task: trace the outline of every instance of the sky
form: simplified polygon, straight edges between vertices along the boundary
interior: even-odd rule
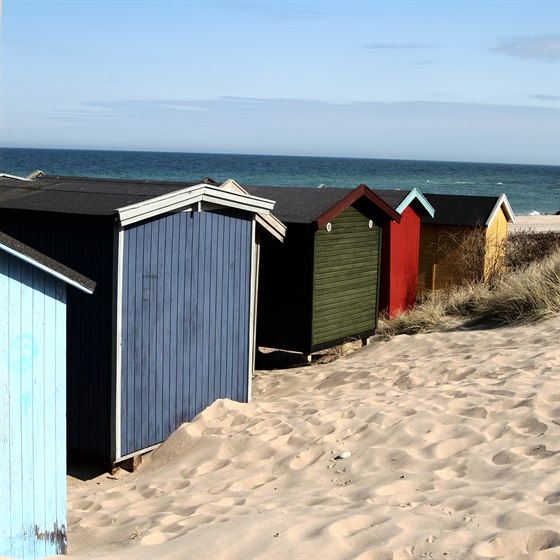
[[[326,156],[542,164],[560,165],[560,4],[558,0],[411,1],[389,0],[256,1],[216,0],[0,0],[0,146]]]

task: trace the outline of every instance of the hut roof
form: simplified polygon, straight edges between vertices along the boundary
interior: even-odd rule
[[[194,185],[195,183],[161,182],[58,176],[43,175],[31,180],[13,177],[0,177],[0,208],[96,216],[109,216],[116,214],[116,209],[140,202]]]
[[[400,215],[381,198],[365,185],[360,185],[354,189],[342,188],[323,188],[287,187],[244,185],[244,189],[252,195],[268,198],[276,201],[273,213],[284,223],[310,223],[317,222],[318,227],[322,227],[344,210],[360,198],[366,198],[377,210],[382,212],[389,219],[400,221]]]
[[[180,209],[199,203],[207,203],[239,208],[261,214],[269,214],[274,206],[273,201],[246,194],[231,192],[208,183],[176,182],[159,182],[41,175],[30,181],[23,178],[0,176],[0,210],[20,210],[91,216],[119,216],[122,226],[163,213]]]
[[[22,260],[75,287],[87,293],[92,293],[96,286],[95,282],[36,250],[24,244],[10,236],[0,231],[0,250],[13,255]]]
[[[499,210],[502,209],[509,223],[515,221],[514,213],[505,194],[498,196],[483,196],[440,194],[425,194],[426,198],[435,209],[434,217],[423,216],[420,221],[424,224],[478,227],[487,227],[491,224]]]
[[[416,187],[411,190],[406,190],[374,189],[373,192],[379,196],[396,211],[400,214],[409,206],[413,207],[419,216],[434,216],[434,208],[422,193]]]

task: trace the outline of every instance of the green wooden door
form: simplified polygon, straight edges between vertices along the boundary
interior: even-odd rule
[[[370,219],[353,207],[349,207],[333,220],[330,233],[327,229],[318,230],[315,235],[313,289],[312,346],[347,338],[356,337],[363,333],[374,330],[377,324],[378,306],[378,293],[381,229],[375,224],[370,225]]]

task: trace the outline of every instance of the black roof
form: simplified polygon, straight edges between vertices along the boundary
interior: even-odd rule
[[[96,283],[90,279],[69,268],[55,260],[4,233],[0,230],[0,244],[9,248],[23,256],[28,258],[59,274],[72,281],[83,286],[92,292],[96,288]]]
[[[385,201],[391,208],[396,209],[406,197],[410,192],[409,190],[387,189],[373,189],[373,192]]]
[[[426,216],[421,217],[421,224],[468,226],[474,227],[477,226],[484,227],[488,218],[489,218],[500,197],[492,196],[454,195],[450,194],[423,194],[435,210],[435,214],[433,218]]]
[[[275,201],[274,214],[281,222],[296,223],[311,223],[315,221],[346,196],[354,190],[345,188],[317,188],[278,186],[266,186],[242,185],[249,194]]]
[[[44,175],[30,181],[5,177],[0,177],[0,209],[28,210],[57,213],[98,216],[109,216],[115,214],[117,209],[198,184],[193,182],[170,182],[89,178],[83,177],[53,176]]]

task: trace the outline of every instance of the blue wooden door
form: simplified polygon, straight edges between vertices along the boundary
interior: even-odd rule
[[[218,398],[228,398],[243,402],[248,400],[250,286],[252,239],[252,217],[245,212],[222,211],[218,212],[185,212],[168,215],[127,229],[124,236],[122,306],[122,360],[120,384],[120,447],[116,454],[119,458],[162,442],[183,422],[192,420],[198,413]]]

